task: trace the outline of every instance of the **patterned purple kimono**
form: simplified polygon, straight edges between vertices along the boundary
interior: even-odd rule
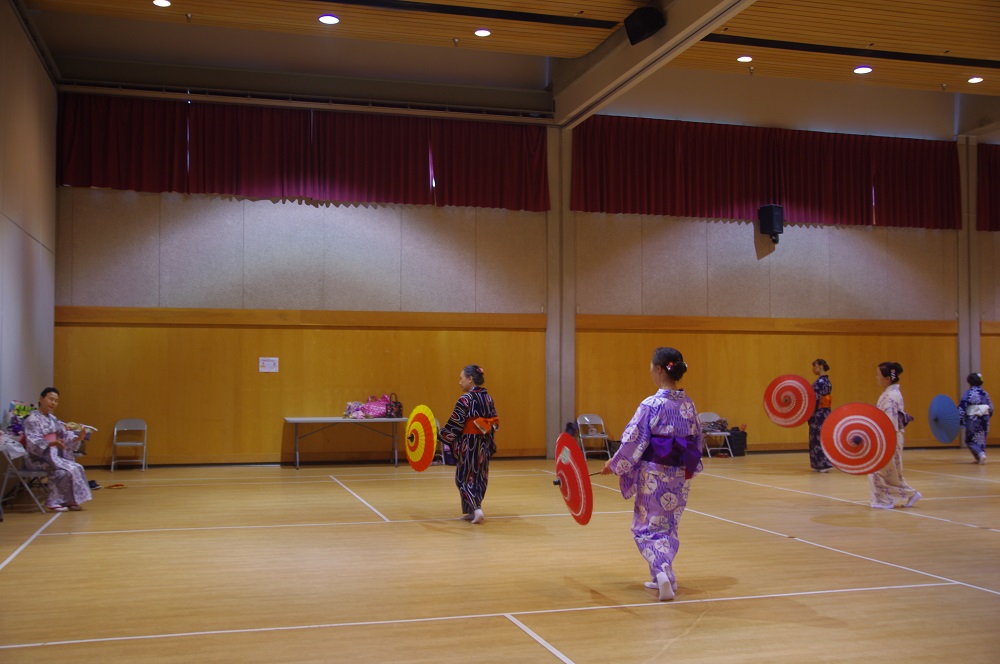
[[[67,430],[62,422],[53,414],[46,415],[36,409],[26,417],[23,425],[28,455],[25,461],[26,467],[33,470],[45,470],[48,474],[48,489],[47,506],[78,505],[90,500],[92,496],[83,466],[73,460],[73,452],[79,448],[83,438],[80,434]],[[50,444],[44,437],[49,434],[55,434],[57,439],[62,441],[66,449],[62,450]]]
[[[672,564],[679,548],[678,523],[687,503],[689,479],[702,471],[701,457],[703,448],[702,435],[695,406],[683,390],[661,389],[643,401],[623,432],[621,445],[611,461],[611,469],[618,477],[623,498],[635,497],[632,531],[638,549],[649,565],[651,579],[655,582],[658,573],[665,572],[673,586],[677,583]]]
[[[493,430],[486,434],[467,434],[463,433],[467,421],[482,417],[489,418],[497,417],[494,402],[484,387],[476,387],[459,397],[454,410],[446,424],[440,430],[438,436],[443,445],[449,446],[456,460],[456,471],[455,482],[460,494],[463,514],[472,514],[481,507],[488,484],[489,464],[490,459],[496,452]]]
[[[960,423],[965,429],[965,441],[968,448],[978,462],[983,455],[984,457],[990,420],[993,410],[993,405],[987,392],[980,386],[972,386],[964,395],[959,403],[960,417]],[[979,406],[980,408],[969,408]]]
[[[828,470],[833,467],[822,448],[820,436],[823,424],[832,411],[830,407],[820,407],[822,397],[832,395],[832,384],[828,376],[820,375],[812,385],[815,397],[815,403],[814,412],[808,420],[809,432],[809,438],[808,445],[809,449],[810,465],[813,470],[821,471]]]

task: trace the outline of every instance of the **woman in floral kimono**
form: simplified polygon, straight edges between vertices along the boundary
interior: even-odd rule
[[[485,376],[483,368],[477,365],[468,365],[461,371],[459,384],[465,393],[459,398],[449,420],[440,430],[438,436],[444,448],[449,447],[456,460],[456,474],[455,479],[460,495],[464,519],[478,525],[485,520],[482,504],[488,483],[489,460],[497,452],[493,432],[500,426],[493,400],[484,386]]]
[[[701,428],[693,401],[676,385],[688,368],[681,354],[674,348],[660,347],[654,352],[650,367],[651,378],[658,389],[655,394],[643,400],[622,434],[622,443],[615,455],[604,465],[601,474],[617,474],[623,498],[635,497],[632,533],[640,552],[648,563],[651,580],[645,584],[647,588],[657,589],[660,601],[673,599],[678,588],[672,564],[679,548],[678,523],[687,503],[690,479],[702,470],[701,458],[703,447]]]
[[[910,419],[904,410],[904,402],[898,383],[900,375],[903,371],[902,365],[895,362],[882,362],[878,367],[876,376],[878,384],[884,388],[876,406],[886,414],[896,431],[896,449],[894,455],[883,468],[869,475],[871,493],[870,504],[872,508],[890,509],[897,507],[912,507],[923,495],[908,485],[903,477],[902,454],[904,447],[903,429]]]
[[[808,420],[809,430],[809,449],[810,465],[813,470],[820,472],[827,472],[833,467],[823,450],[820,439],[820,435],[823,424],[831,412],[832,398],[832,384],[826,373],[830,367],[824,359],[816,359],[812,364],[812,373],[818,377],[812,385],[815,396],[814,412]]]
[[[45,470],[48,474],[48,495],[45,507],[52,511],[62,512],[67,510],[80,511],[80,504],[91,499],[91,493],[83,466],[73,460],[73,452],[79,448],[84,436],[84,431],[70,431],[53,413],[59,402],[59,391],[50,386],[42,391],[38,409],[29,413],[23,424],[27,452],[26,467],[33,470]]]
[[[986,456],[985,452],[990,420],[993,410],[992,403],[988,394],[982,387],[982,376],[978,373],[970,373],[966,379],[970,387],[959,402],[960,418],[960,423],[965,429],[965,441],[968,448],[974,457],[976,463],[982,465],[986,463]]]

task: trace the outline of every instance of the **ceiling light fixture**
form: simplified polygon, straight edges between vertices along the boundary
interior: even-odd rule
[[[170,0],[153,0],[153,3],[155,6],[163,8],[171,6]]]
[[[862,75],[867,74],[872,72],[874,70],[870,66],[862,65],[857,67],[852,71],[856,74]]]
[[[739,62],[744,63],[752,62],[753,58],[752,57],[747,55],[744,55],[737,58],[738,63]]]
[[[968,79],[968,83],[973,84],[981,83],[984,79],[978,76],[974,76]]]
[[[336,24],[340,22],[339,18],[333,15],[323,15],[318,18],[319,21],[327,25],[332,25]]]
[[[487,37],[491,35],[491,31],[482,27],[481,29],[477,29],[474,33],[477,37]]]

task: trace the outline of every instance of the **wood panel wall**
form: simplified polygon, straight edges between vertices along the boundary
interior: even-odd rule
[[[150,424],[149,461],[154,464],[289,463],[293,460],[292,430],[283,417],[341,415],[347,402],[392,391],[398,394],[407,412],[418,403],[429,405],[441,421],[447,418],[460,391],[457,384],[460,367],[473,362],[483,365],[502,419],[499,456],[545,456],[545,316],[402,313],[57,307],[55,332],[56,384],[63,393],[59,416],[99,427],[84,460],[89,465],[108,465],[113,422],[122,417],[144,417]],[[806,449],[808,428],[778,428],[765,416],[761,402],[766,385],[777,375],[794,372],[811,380],[810,365],[819,356],[830,362],[835,406],[852,401],[875,402],[880,394],[874,375],[879,361],[896,360],[906,368],[901,383],[907,409],[917,419],[907,430],[907,446],[939,446],[929,432],[926,413],[931,399],[940,392],[958,399],[956,322],[952,321],[886,321],[577,316],[577,411],[602,414],[613,435],[619,435],[641,399],[654,391],[647,367],[654,347],[667,344],[682,350],[690,368],[682,383],[701,411],[717,411],[734,425],[746,424],[750,451]],[[335,427],[309,437],[303,444],[302,462],[387,460],[388,439],[358,427]],[[983,367],[995,366],[1000,358],[1000,335],[983,331]],[[259,357],[279,357],[279,373],[258,372]]]
[[[957,400],[957,323],[953,321],[892,321],[688,318],[579,316],[577,340],[577,400],[579,412],[600,413],[614,435],[619,436],[641,400],[655,391],[648,370],[653,350],[658,346],[673,346],[682,352],[690,369],[680,384],[690,393],[699,411],[713,411],[728,419],[731,426],[746,424],[750,451],[807,449],[808,427],[782,428],[770,422],[763,409],[763,394],[770,381],[782,374],[799,374],[812,382],[811,361],[821,357],[830,364],[834,407],[857,400],[874,404],[881,392],[874,379],[879,361],[899,361],[905,369],[900,382],[907,410],[917,418],[906,430],[907,446],[939,445],[932,437],[927,424],[927,409],[934,395],[945,392]]]
[[[342,416],[347,402],[387,392],[397,392],[407,414],[417,404],[428,404],[440,421],[447,419],[461,391],[457,380],[464,365],[477,362],[487,370],[487,385],[503,420],[497,442],[500,456],[544,456],[544,316],[216,310],[57,307],[55,343],[56,384],[62,393],[59,417],[99,427],[83,461],[88,465],[110,464],[112,426],[119,418],[138,417],[149,422],[149,462],[155,464],[256,463],[292,462],[294,453],[292,426],[284,424],[285,416]],[[339,426],[310,436],[302,448],[302,462],[387,460],[390,445],[387,438],[359,427]],[[259,373],[259,357],[279,357],[279,373]]]

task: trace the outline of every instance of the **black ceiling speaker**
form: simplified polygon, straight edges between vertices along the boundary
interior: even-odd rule
[[[779,242],[778,236],[783,233],[783,207],[775,204],[761,206],[758,210],[758,216],[760,224],[760,234],[769,235],[774,244]]]
[[[637,9],[624,19],[626,33],[631,45],[635,45],[651,36],[666,25],[666,20],[660,9],[650,6]]]

